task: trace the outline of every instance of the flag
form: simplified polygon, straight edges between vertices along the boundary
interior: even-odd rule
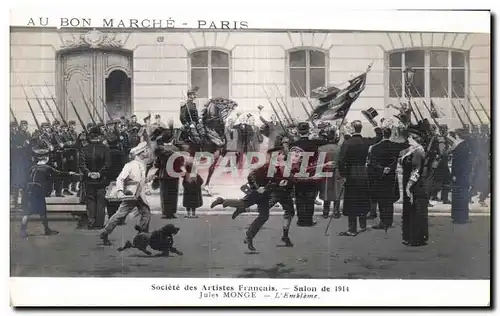
[[[352,104],[359,96],[365,87],[367,72],[366,72],[348,81],[349,85],[345,88],[336,92],[334,97],[330,100],[317,106],[311,115],[313,119],[330,120],[342,119],[346,116]]]

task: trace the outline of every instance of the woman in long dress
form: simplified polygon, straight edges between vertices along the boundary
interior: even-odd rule
[[[421,246],[426,245],[429,237],[428,228],[428,201],[427,184],[425,166],[426,153],[422,145],[423,141],[422,135],[417,131],[407,130],[411,135],[408,140],[410,147],[400,152],[400,163],[402,168],[404,196],[403,203],[402,226],[402,232],[403,244],[407,246]]]

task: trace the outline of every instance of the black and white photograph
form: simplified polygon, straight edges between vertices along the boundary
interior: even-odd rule
[[[336,29],[262,29],[248,21],[194,19],[190,21],[141,17],[126,19],[109,15],[102,18],[35,16],[10,27],[10,278],[156,279],[158,290],[166,290],[168,278],[204,280],[190,296],[194,305],[206,298],[263,298],[311,300],[323,290],[300,280],[319,280],[341,294],[354,290],[341,280],[490,280],[491,272],[491,72],[491,38],[488,32],[419,31]],[[292,280],[286,288],[265,285],[275,279]],[[364,290],[365,296],[381,296]],[[249,285],[244,280],[260,279]]]

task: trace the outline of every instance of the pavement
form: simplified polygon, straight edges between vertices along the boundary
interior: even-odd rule
[[[76,229],[77,220],[69,214],[85,211],[85,207],[78,204],[76,197],[48,198],[49,219],[51,228],[59,231],[60,235],[46,236],[36,215],[29,222],[29,238],[23,239],[19,236],[20,216],[16,210],[11,212],[11,276],[52,277],[132,277],[295,278],[374,279],[490,279],[490,234],[491,220],[489,207],[480,207],[477,203],[471,204],[470,221],[466,224],[459,225],[451,223],[450,212],[451,206],[438,203],[429,210],[429,224],[430,236],[429,245],[422,247],[408,247],[401,244],[401,205],[395,203],[395,225],[387,232],[371,229],[354,237],[340,237],[336,234],[346,229],[347,221],[345,217],[333,220],[326,237],[325,232],[328,221],[320,217],[323,207],[317,206],[315,214],[318,225],[310,228],[298,227],[293,222],[290,233],[294,248],[284,247],[280,239],[282,231],[282,210],[278,207],[271,210],[271,217],[253,241],[258,252],[249,252],[243,241],[244,232],[256,215],[254,208],[233,221],[230,216],[232,209],[215,208],[211,210],[208,206],[217,196],[236,198],[243,196],[239,188],[243,181],[236,179],[214,179],[213,197],[204,197],[204,206],[197,210],[198,219],[185,219],[181,195],[179,201],[178,219],[170,220],[162,219],[158,192],[153,192],[148,198],[152,208],[151,229],[157,229],[169,222],[181,228],[175,239],[176,247],[183,252],[184,256],[150,257],[134,249],[119,253],[116,248],[135,235],[133,227],[139,219],[129,215],[126,225],[118,227],[110,237],[113,246],[103,246],[96,231]],[[368,224],[377,224],[376,219]]]
[[[318,225],[314,227],[298,227],[293,222],[290,233],[294,248],[283,247],[281,240],[282,220],[280,216],[272,216],[255,238],[256,253],[249,252],[243,241],[244,232],[254,217],[247,214],[234,220],[228,215],[203,215],[196,219],[186,219],[182,217],[172,220],[166,220],[154,214],[151,221],[151,229],[157,229],[170,221],[181,229],[175,240],[176,247],[183,252],[184,256],[150,257],[135,249],[119,252],[115,249],[134,236],[133,225],[137,224],[138,218],[129,218],[125,226],[118,227],[110,237],[113,246],[103,246],[96,231],[76,229],[76,221],[66,214],[50,214],[50,227],[61,232],[57,236],[44,236],[41,224],[35,218],[29,224],[29,237],[23,240],[19,235],[20,225],[19,216],[13,213],[11,221],[11,276],[50,277],[157,277],[218,278],[323,278],[346,279],[490,279],[490,216],[472,216],[469,223],[460,225],[452,224],[448,216],[430,216],[429,221],[430,236],[429,245],[422,247],[408,247],[401,244],[401,216],[395,215],[395,226],[388,231],[387,236],[383,231],[370,229],[356,237],[340,237],[335,234],[346,229],[346,218],[334,219],[326,237],[325,230],[328,220],[317,217]]]

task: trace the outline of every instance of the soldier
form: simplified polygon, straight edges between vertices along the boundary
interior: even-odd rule
[[[89,132],[89,144],[81,149],[80,170],[83,173],[85,185],[85,199],[87,210],[88,229],[101,229],[104,225],[106,200],[105,199],[105,187],[109,184],[108,173],[111,163],[111,153],[109,148],[102,143],[101,135],[101,130],[97,127],[92,127]]]
[[[399,197],[398,184],[396,180],[396,173],[397,163],[400,151],[408,146],[403,143],[397,143],[390,141],[392,134],[392,127],[387,126],[382,129],[383,140],[369,147],[367,161],[367,170],[371,179],[370,188],[370,196],[372,200],[379,209],[380,213],[380,220],[379,224],[372,227],[374,229],[386,229],[392,226],[393,222],[394,209],[393,204]]]
[[[72,176],[76,174],[73,172],[66,173],[57,170],[48,165],[49,153],[47,149],[35,149],[34,154],[35,164],[29,169],[27,179],[25,207],[23,209],[21,224],[21,237],[27,238],[27,228],[28,216],[34,214],[39,214],[45,231],[45,235],[53,235],[58,234],[58,232],[50,229],[48,224],[46,202],[46,187],[51,178],[66,176]]]
[[[52,130],[50,131],[51,139],[51,143],[55,149],[53,152],[52,158],[54,168],[61,170],[65,169],[63,166],[64,156],[64,140],[62,136],[61,125],[58,120],[54,120],[52,124]],[[63,197],[63,182],[64,182],[62,178],[55,178],[54,180],[53,187],[56,197]],[[68,195],[73,195],[68,192]]]
[[[111,159],[110,166],[107,177],[108,177],[109,181],[115,181],[120,173],[124,166],[127,162],[128,153],[126,153],[121,149],[120,140],[117,136],[112,134],[108,139],[108,143],[110,151],[110,157]],[[110,218],[115,214],[118,209],[120,202],[111,202],[107,201],[107,210],[108,218]]]
[[[19,128],[17,122],[11,122],[10,125],[10,167],[11,199],[11,203],[15,209],[18,205],[19,194],[24,178],[18,174],[22,171],[21,166],[16,158],[19,157],[20,150],[23,146],[19,136]]]
[[[78,157],[80,149],[81,144],[78,139],[78,135],[75,129],[76,127],[76,123],[73,119],[68,122],[67,136],[73,144],[68,151],[67,155],[67,159],[66,161],[68,170],[71,171],[78,172]],[[72,178],[68,180],[66,186],[64,187],[68,189],[73,192],[78,192],[77,184],[79,183],[74,176]]]
[[[138,133],[138,135],[140,139],[141,142],[146,142],[149,146],[150,141],[151,127],[150,123],[151,121],[151,114],[150,114],[143,119],[144,123],[144,126],[142,126]]]
[[[61,127],[60,136],[63,143],[62,152],[62,170],[66,172],[70,171],[77,172],[78,166],[76,159],[76,146],[77,142],[69,132],[67,123],[62,122]],[[65,179],[62,184],[63,194],[71,196],[74,194],[69,191],[70,187],[70,183],[74,181],[73,177]]]
[[[131,148],[128,129],[126,124],[120,123],[119,133],[119,137],[120,147],[124,151],[125,155],[125,157],[128,157]]]
[[[181,105],[180,110],[180,119],[181,123],[186,131],[190,128],[194,128],[196,124],[200,123],[200,119],[198,113],[197,107],[195,102],[194,102],[197,96],[198,87],[194,87],[187,92],[187,101]]]
[[[361,232],[366,231],[366,216],[370,208],[369,185],[368,177],[365,168],[369,145],[365,139],[361,136],[362,126],[362,122],[356,119],[352,124],[354,134],[342,144],[339,162],[339,171],[341,176],[345,178],[345,186],[343,215],[348,216],[348,230],[337,235],[342,236],[348,236],[355,237],[358,233],[357,229],[358,217]]]

